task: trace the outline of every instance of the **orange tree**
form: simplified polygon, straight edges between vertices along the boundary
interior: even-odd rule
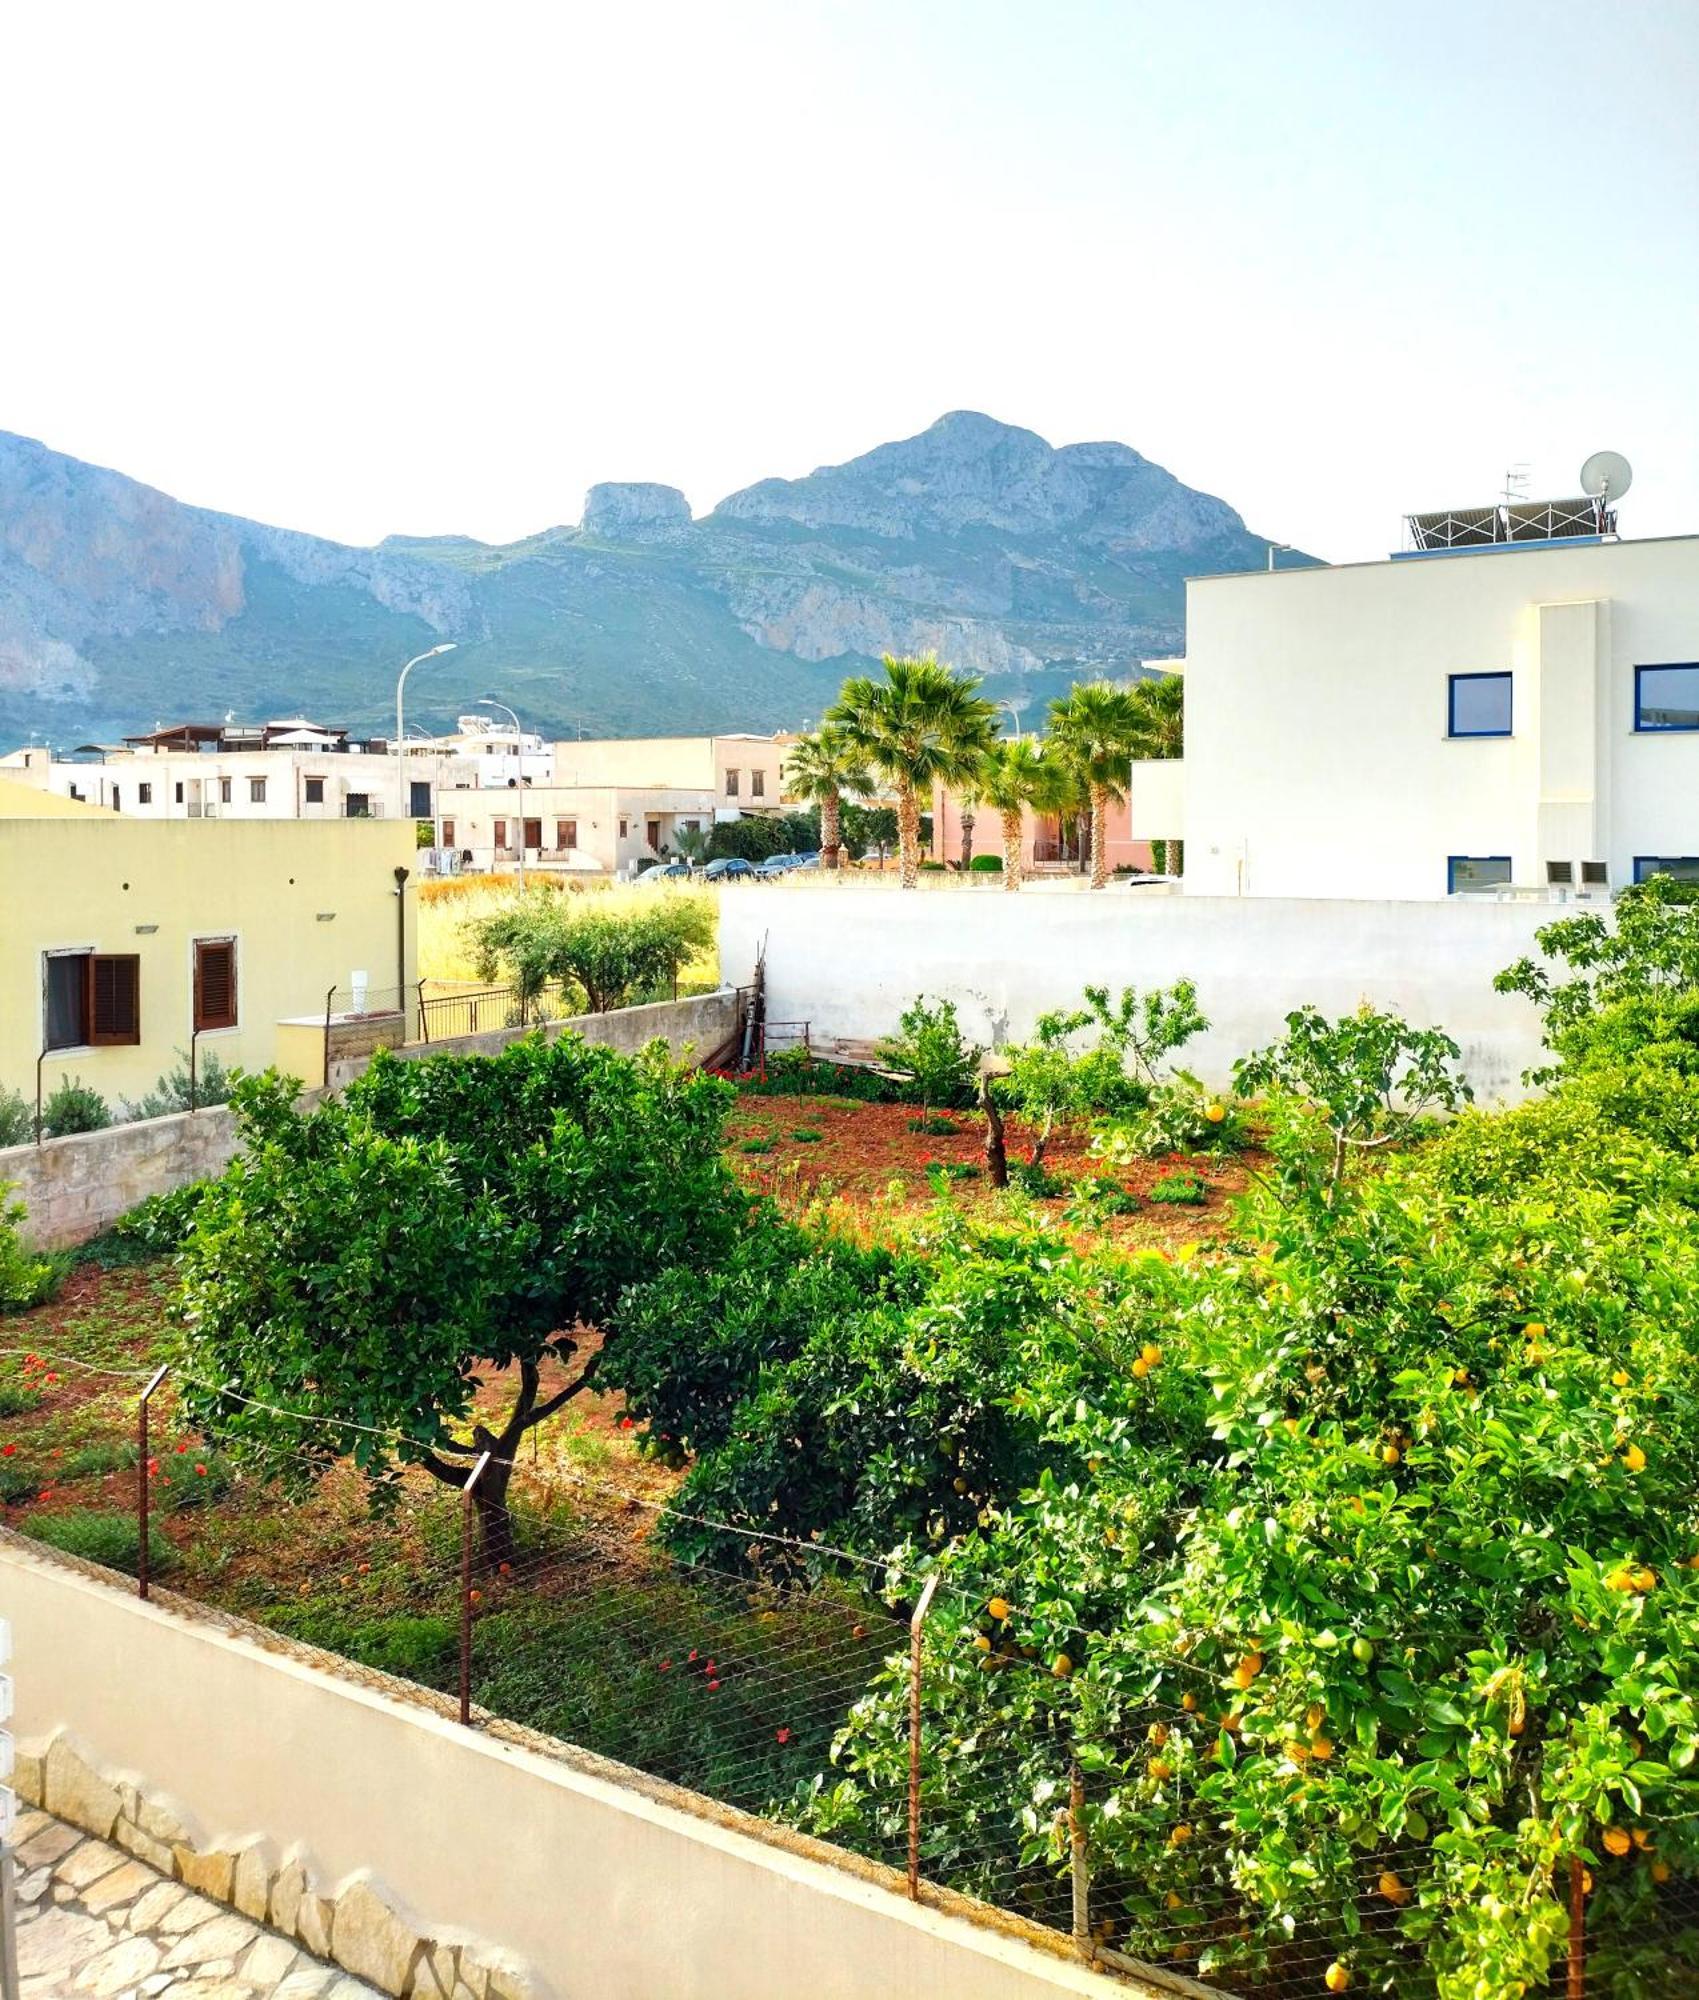
[[[904,1578],[940,1569],[925,1735],[929,1869],[988,1893],[1060,1863],[1051,1817],[1070,1754],[1086,1768],[1097,1905],[1121,1947],[1247,1992],[1360,1991],[1492,2000],[1541,1991],[1568,1946],[1570,1864],[1583,1890],[1588,1992],[1633,2000],[1699,1987],[1699,1574],[1699,1173],[1699,1084],[1658,1055],[1579,1073],[1542,1102],[1510,1113],[1465,1113],[1439,1137],[1337,1181],[1328,1107],[1289,1106],[1275,1126],[1283,1150],[1310,1148],[1314,1168],[1276,1173],[1249,1201],[1239,1249],[1176,1263],[1053,1259],[1013,1316],[1011,1361],[995,1393],[1033,1471],[1020,1491],[991,1490],[971,1524],[934,1517],[897,1552]],[[907,1708],[900,1666],[853,1709],[828,1772],[797,1800],[806,1824],[873,1847],[890,1839]],[[996,1294],[995,1278],[962,1268],[955,1288]],[[848,1531],[871,1517],[865,1480]]]

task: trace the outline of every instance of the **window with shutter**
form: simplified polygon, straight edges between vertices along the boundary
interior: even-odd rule
[[[88,1045],[88,952],[52,952],[46,955],[44,969],[44,1047],[49,1050],[84,1047]]]
[[[197,939],[194,948],[194,1025],[197,1031],[233,1028],[238,1024],[235,940],[228,939]]]
[[[523,821],[522,826],[523,845],[528,849],[540,850],[542,843],[542,822],[540,818],[528,818]]]
[[[88,1043],[91,1047],[137,1045],[140,1041],[139,1006],[139,954],[91,954],[88,958]]]

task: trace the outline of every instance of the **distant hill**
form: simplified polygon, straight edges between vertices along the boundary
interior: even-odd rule
[[[1267,546],[1226,502],[1192,490],[1124,444],[1052,446],[1032,432],[957,411],[920,434],[798,480],[762,480],[696,520],[679,490],[649,483],[593,486],[579,527],[557,527],[501,548],[450,535],[355,548],[192,506],[23,438],[0,432],[0,749],[37,731],[59,746],[134,732],[162,720],[300,714],[377,730],[390,708],[398,664],[444,637],[460,647],[410,684],[419,719],[446,718],[473,696],[494,691],[543,731],[627,734],[791,725],[817,717],[843,677],[890,651],[928,650],[987,675],[990,693],[1029,704],[1035,722],[1047,698],[1084,674],[1132,672],[1139,660],[1181,650],[1185,576],[1261,565]]]

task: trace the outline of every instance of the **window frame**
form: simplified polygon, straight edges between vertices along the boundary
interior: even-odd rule
[[[765,788],[766,772],[763,768],[753,768],[750,773],[751,783],[750,798],[764,798],[766,794]]]
[[[138,781],[138,805],[152,805],[152,781]]]
[[[225,1032],[240,1026],[240,964],[237,935],[228,933],[193,937],[191,943],[192,1022],[195,1034]],[[203,953],[208,947],[228,949],[230,962],[229,977],[230,1010],[227,1017],[210,1018],[204,1013],[202,966]]]
[[[1510,669],[1497,669],[1448,674],[1447,731],[1448,740],[1509,739],[1514,733],[1514,675]],[[1459,683],[1500,680],[1507,683],[1509,721],[1504,728],[1482,729],[1459,728],[1457,713],[1457,692]]]
[[[443,848],[448,849],[455,846],[455,821],[451,818],[444,818],[441,822],[441,844]]]
[[[1687,670],[1699,676],[1699,661],[1676,661],[1671,662],[1640,664],[1635,665],[1633,731],[1637,734],[1699,734],[1699,720],[1689,723],[1649,723],[1644,720],[1644,678],[1645,674]]]
[[[556,843],[557,851],[574,851],[579,847],[577,817],[556,817]]]
[[[304,775],[303,780],[303,803],[309,805],[321,805],[325,803],[325,777],[317,775]]]
[[[1667,870],[1654,864],[1673,862],[1690,865],[1696,870],[1694,877],[1670,876],[1675,881],[1699,880],[1699,856],[1649,855],[1635,855],[1632,860],[1632,881],[1636,886]]]
[[[1481,883],[1473,886],[1481,889],[1512,886],[1514,876],[1513,857],[1506,855],[1484,855],[1452,854],[1447,857],[1447,897],[1467,892],[1458,889],[1456,879],[1458,864],[1502,863],[1507,872],[1503,883]]]
[[[248,780],[249,792],[248,803],[257,805],[267,803],[267,780],[265,776],[250,776]]]
[[[219,804],[228,805],[232,803],[232,779],[227,776],[221,776],[218,781],[219,787]]]
[[[740,798],[740,775],[741,767],[728,767],[725,772],[725,789],[724,796],[728,798]]]

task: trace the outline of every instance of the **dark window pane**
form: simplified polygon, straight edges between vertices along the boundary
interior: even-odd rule
[[[88,1039],[86,1013],[86,979],[87,957],[83,954],[59,954],[46,960],[46,1046],[51,1049],[86,1046]]]
[[[1634,880],[1640,883],[1655,874],[1664,874],[1685,882],[1699,882],[1699,857],[1636,857],[1634,864]]]
[[[1505,673],[1485,675],[1453,675],[1450,680],[1450,733],[1457,736],[1510,734],[1512,724],[1512,676]]]
[[[1672,729],[1699,730],[1699,663],[1641,668],[1637,670],[1637,704],[1636,727],[1643,730]]]
[[[1449,886],[1452,893],[1509,884],[1511,880],[1511,861],[1509,857],[1473,857],[1453,856],[1449,862]]]

